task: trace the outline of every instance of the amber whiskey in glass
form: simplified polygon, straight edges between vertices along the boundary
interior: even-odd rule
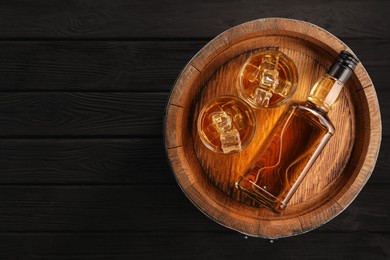
[[[241,69],[240,74],[240,83],[238,87],[238,92],[241,98],[248,102],[253,107],[258,109],[263,108],[277,107],[287,102],[294,93],[296,89],[298,78],[297,68],[291,58],[282,52],[275,50],[262,50],[250,56]]]
[[[346,51],[342,51],[330,69],[317,82],[312,88],[306,103],[292,103],[278,121],[271,133],[262,145],[250,167],[240,178],[236,183],[237,188],[267,208],[275,213],[280,213],[286,206],[311,167],[336,130],[327,116],[327,112],[336,104],[344,84],[348,80],[359,61],[353,55]]]
[[[225,95],[215,98],[206,104],[201,111],[197,123],[198,133],[201,140],[205,146],[216,153],[231,154],[240,152],[247,147],[254,135],[256,128],[256,118],[250,106],[238,97]]]

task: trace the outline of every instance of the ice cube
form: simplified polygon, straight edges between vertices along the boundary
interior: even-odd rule
[[[247,115],[245,113],[242,109],[235,105],[231,108],[234,110],[233,122],[233,126],[238,130],[241,130],[247,127],[249,122],[248,123],[249,118],[246,118]]]
[[[244,129],[247,125],[246,121],[245,123],[245,118],[243,116],[242,112],[239,110],[238,109],[233,118],[233,124],[236,128],[238,130]]]
[[[290,92],[292,85],[292,83],[290,81],[279,78],[279,83],[273,87],[273,92],[278,94],[284,97]]]
[[[264,107],[268,107],[269,105],[270,98],[273,96],[272,92],[265,90],[261,88],[256,88],[252,98],[254,103],[260,106]]]
[[[212,115],[212,120],[215,127],[219,133],[223,133],[231,129],[232,127],[232,120],[230,116],[224,111],[219,111],[221,112],[217,112]]]
[[[264,88],[273,88],[279,84],[279,72],[276,70],[270,70],[266,69],[264,70],[263,70],[261,78],[261,84],[263,87]]]
[[[258,78],[260,71],[259,66],[257,66],[251,63],[248,63],[244,68],[243,72],[242,73],[242,77],[245,78],[251,82],[254,82],[259,79]]]
[[[279,72],[278,70],[279,56],[265,55],[262,59],[260,66],[261,75],[260,76],[260,84],[263,89],[269,88],[273,88],[275,86],[279,84]]]
[[[240,135],[237,129],[233,128],[227,132],[221,133],[220,137],[221,143],[221,147],[224,153],[228,153],[232,152],[241,151],[241,142]]]
[[[221,106],[224,112],[231,116],[233,126],[240,130],[246,127],[245,118],[243,118],[243,111],[240,109],[235,100],[231,100],[233,101],[228,102]]]
[[[279,56],[268,55],[264,55],[264,57],[262,57],[262,60],[259,67],[260,67],[260,70],[266,70],[264,69],[271,70],[276,70],[278,69],[279,61]]]

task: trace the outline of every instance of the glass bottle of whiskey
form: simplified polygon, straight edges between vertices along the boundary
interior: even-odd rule
[[[278,121],[271,133],[266,139],[252,162],[250,167],[240,178],[236,183],[236,187],[244,193],[262,205],[275,213],[279,213],[284,209],[311,167],[334,133],[335,129],[328,117],[327,113],[337,101],[344,84],[352,74],[359,60],[347,51],[342,51],[331,67],[315,84],[311,90],[306,103],[292,103]]]

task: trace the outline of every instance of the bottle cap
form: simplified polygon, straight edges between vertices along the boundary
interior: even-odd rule
[[[336,60],[328,71],[327,73],[343,83],[345,83],[349,78],[351,76],[359,61],[355,56],[347,51],[343,50],[344,51],[341,51]]]

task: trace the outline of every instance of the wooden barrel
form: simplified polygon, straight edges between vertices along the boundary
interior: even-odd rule
[[[340,51],[345,49],[352,52],[344,43],[328,32],[310,23],[290,19],[268,18],[252,21],[232,28],[219,35],[198,52],[182,71],[175,84],[168,102],[165,118],[165,146],[174,174],[181,189],[199,210],[221,225],[248,235],[266,238],[280,238],[304,233],[320,226],[338,215],[354,200],[369,178],[376,162],[381,140],[381,124],[380,111],[374,86],[363,65],[359,64],[345,88],[337,105],[329,113],[329,117],[335,126],[336,132],[314,165],[281,215],[277,215],[256,204],[233,186],[235,182],[247,167],[282,112],[286,109],[286,105],[276,108],[255,110],[257,125],[255,136],[247,148],[242,152],[230,155],[218,154],[207,149],[202,143],[197,132],[197,118],[202,107],[213,98],[223,95],[238,95],[237,90],[240,69],[249,55],[265,47],[277,48],[291,58],[296,64],[299,75],[298,87],[291,100],[304,101],[308,95],[310,88],[332,63]]]

